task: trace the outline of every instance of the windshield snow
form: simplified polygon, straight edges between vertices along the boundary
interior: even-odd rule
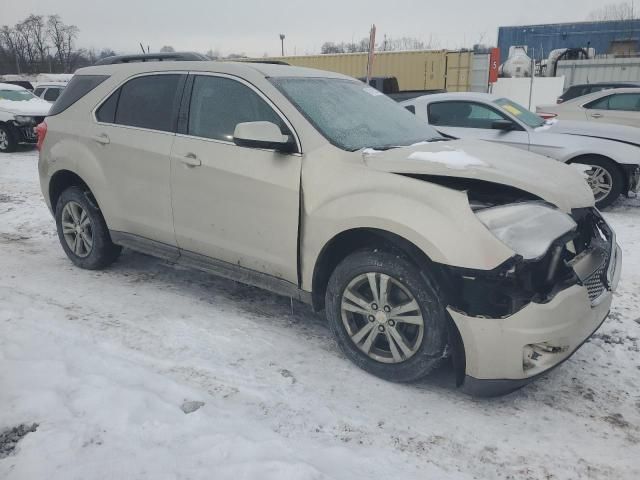
[[[0,90],[0,100],[19,101],[28,101],[37,97],[30,92],[26,90]]]
[[[411,145],[422,141],[443,140],[442,135],[385,95],[361,82],[343,79],[317,78],[271,78],[270,81],[283,92],[296,107],[331,143],[344,150],[353,151],[368,148],[379,150]]]

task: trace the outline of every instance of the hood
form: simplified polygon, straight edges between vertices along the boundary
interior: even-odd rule
[[[52,104],[37,97],[26,101],[15,101],[3,99],[0,99],[0,110],[17,115],[38,116],[46,116],[51,108]]]
[[[594,206],[594,197],[582,173],[575,168],[533,153],[484,141],[472,140],[456,140],[454,141],[425,143],[383,151],[379,151],[368,149],[363,151],[363,158],[366,165],[377,170],[401,174],[416,174],[471,179],[511,186],[535,195],[567,212],[574,208]]]
[[[566,134],[598,138],[632,144],[640,146],[640,129],[635,127],[613,124],[583,121],[552,120],[546,125],[535,130],[538,132],[546,131],[552,133]]]

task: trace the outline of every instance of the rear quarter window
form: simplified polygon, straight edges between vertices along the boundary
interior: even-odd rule
[[[75,75],[52,106],[48,116],[54,116],[60,114],[71,106],[110,77],[107,75]]]

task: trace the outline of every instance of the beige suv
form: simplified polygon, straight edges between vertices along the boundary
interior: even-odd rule
[[[126,247],[298,299],[324,311],[344,354],[365,370],[390,381],[413,381],[431,372],[445,358],[451,355],[459,384],[472,394],[501,394],[519,387],[568,358],[605,320],[619,275],[621,255],[613,232],[595,208],[591,190],[577,170],[530,153],[477,141],[447,140],[387,97],[357,80],[328,72],[270,64],[172,61],[97,66],[79,70],[39,129],[41,188],[56,221],[60,242],[71,261],[81,268],[98,269],[110,265]]]

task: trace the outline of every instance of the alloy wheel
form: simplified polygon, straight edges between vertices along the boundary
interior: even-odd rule
[[[600,201],[606,197],[611,193],[613,186],[613,179],[609,171],[602,167],[593,165],[587,172],[588,177],[587,181],[593,192],[596,201]]]
[[[93,231],[90,218],[84,208],[76,202],[70,201],[64,206],[61,219],[63,236],[70,250],[78,257],[83,258],[88,257],[93,248]]]
[[[369,357],[379,362],[393,364],[401,363],[412,357],[419,350],[424,334],[424,319],[419,304],[411,292],[401,281],[386,274],[372,272],[359,275],[348,284],[343,293],[341,301],[341,314],[343,325],[354,344]]]

